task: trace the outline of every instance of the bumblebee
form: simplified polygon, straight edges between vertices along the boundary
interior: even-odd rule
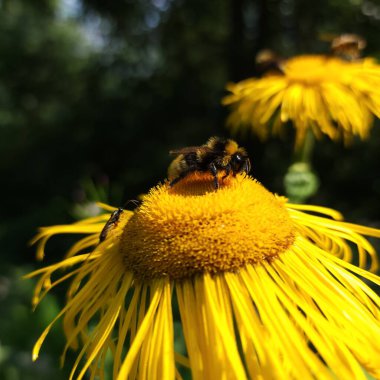
[[[284,75],[284,65],[286,62],[286,60],[278,55],[277,53],[269,49],[263,49],[265,50],[260,50],[257,54],[255,58],[255,65],[258,72],[261,76],[270,75]]]
[[[219,186],[218,173],[222,171],[225,173],[222,179],[226,178],[231,172],[234,176],[238,173],[244,172],[248,174],[251,168],[250,160],[244,148],[239,147],[236,142],[230,139],[225,139],[217,137],[211,137],[203,146],[186,147],[181,149],[170,151],[169,153],[177,156],[170,165],[168,171],[168,176],[171,187],[191,173],[196,172],[207,172],[211,173],[214,179],[214,188],[218,190]]]
[[[362,50],[366,47],[366,40],[358,35],[354,34],[342,34],[332,40],[331,44],[331,48],[332,54],[345,60],[350,61],[354,61],[360,59]]]

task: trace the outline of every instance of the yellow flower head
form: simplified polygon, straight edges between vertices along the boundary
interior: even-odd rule
[[[304,55],[291,58],[281,63],[282,73],[273,73],[260,78],[251,78],[235,84],[230,84],[226,87],[230,93],[223,100],[223,104],[231,106],[231,113],[227,123],[234,130],[250,128],[262,138],[267,137],[269,133],[278,134],[282,131],[284,124],[291,121],[296,131],[296,145],[302,144],[308,128],[317,136],[326,135],[335,140],[342,138],[349,141],[353,136],[358,136],[362,139],[367,138],[373,122],[373,115],[380,116],[380,66],[371,59],[366,59],[354,61],[346,61],[336,57],[319,55]]]
[[[374,249],[362,235],[380,236],[379,230],[342,222],[339,212],[321,207],[288,204],[285,198],[274,196],[255,180],[242,174],[220,179],[220,190],[214,190],[213,177],[208,174],[193,173],[172,187],[166,183],[153,188],[137,210],[120,212],[120,218],[112,223],[104,240],[99,243],[99,236],[110,214],[84,220],[75,224],[43,228],[35,239],[38,244],[38,256],[43,257],[46,241],[54,234],[75,233],[88,235],[77,242],[61,262],[33,272],[28,277],[40,276],[35,293],[34,304],[40,302],[44,295],[58,284],[71,278],[66,305],[37,341],[32,355],[37,358],[43,341],[56,320],[62,317],[67,340],[62,361],[68,348],[79,349],[71,378],[82,379],[89,369],[93,377],[105,378],[104,363],[106,355],[113,355],[113,379],[180,379],[179,366],[189,367],[193,379],[366,379],[363,369],[380,379],[380,299],[362,279],[380,285],[380,278],[361,268],[377,269],[377,261]],[[175,299],[178,304],[187,353],[175,353],[172,303]],[[351,264],[352,260],[358,260],[360,268]]]

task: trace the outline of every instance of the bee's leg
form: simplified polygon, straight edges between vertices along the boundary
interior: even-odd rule
[[[214,188],[217,189],[219,188],[219,184],[217,175],[218,171],[216,165],[213,163],[212,162],[209,166],[209,169],[214,178]]]
[[[222,178],[223,181],[230,173],[231,169],[231,165],[229,164],[227,164],[225,168],[225,174]]]
[[[172,180],[169,185],[171,187],[173,186],[188,175],[189,174],[194,171],[195,171],[194,169],[190,169],[188,170],[187,170],[183,172],[177,177]]]
[[[249,159],[245,159],[247,160],[245,161],[243,171],[248,175],[251,168],[250,160]]]
[[[179,176],[177,177],[170,182],[169,186],[172,187],[178,182],[185,177],[181,176]]]

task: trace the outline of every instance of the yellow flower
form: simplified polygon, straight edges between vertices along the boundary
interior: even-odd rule
[[[296,131],[296,146],[301,145],[309,128],[318,137],[324,134],[335,140],[342,138],[349,141],[353,136],[358,136],[362,139],[367,138],[373,122],[373,115],[380,116],[380,66],[370,58],[350,62],[334,57],[311,55],[304,55],[288,59],[281,64],[283,75],[268,75],[261,78],[251,78],[235,84],[228,84],[227,89],[231,92],[223,100],[223,104],[231,106],[232,110],[227,123],[234,130],[250,128],[263,139],[271,132],[278,135],[282,130],[284,124],[291,120]]]
[[[98,239],[109,214],[87,219],[74,224],[42,228],[35,240],[38,244],[38,256],[42,259],[47,240],[55,234],[72,233],[88,235],[77,242],[62,261],[31,273],[27,278],[39,276],[34,299],[35,306],[53,287],[71,278],[66,305],[37,341],[32,356],[37,359],[42,344],[54,323],[62,316],[67,342],[61,361],[70,347],[79,350],[70,378],[82,379],[87,371],[104,378],[104,363],[106,355],[113,355],[113,379],[180,379],[179,365],[189,367],[193,379],[345,379],[366,380],[363,369],[380,379],[380,299],[362,279],[380,286],[380,278],[364,269],[377,270],[376,252],[363,235],[380,237],[380,230],[342,222],[339,212],[318,206],[288,204],[285,198],[273,195],[254,179],[241,175],[221,180],[221,188],[215,192],[211,175],[194,173],[171,188],[166,183],[153,188],[135,212],[125,211],[104,240],[98,244]],[[178,303],[187,352],[186,356],[175,352],[172,306],[175,297]],[[105,210],[112,211],[116,209],[103,205]],[[350,264],[357,259],[360,267]]]

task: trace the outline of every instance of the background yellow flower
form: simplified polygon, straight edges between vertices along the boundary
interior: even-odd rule
[[[280,134],[287,122],[291,122],[296,131],[296,146],[302,144],[309,129],[318,137],[325,135],[334,140],[343,139],[347,141],[358,135],[362,140],[367,138],[373,123],[373,115],[380,116],[380,66],[372,59],[366,59],[350,62],[334,57],[319,55],[302,55],[285,60],[281,65],[284,74],[277,73],[259,78],[252,78],[233,84],[226,86],[230,94],[223,99],[223,104],[231,106],[231,114],[226,122],[233,132],[242,129],[250,129],[264,139],[270,134]]]

